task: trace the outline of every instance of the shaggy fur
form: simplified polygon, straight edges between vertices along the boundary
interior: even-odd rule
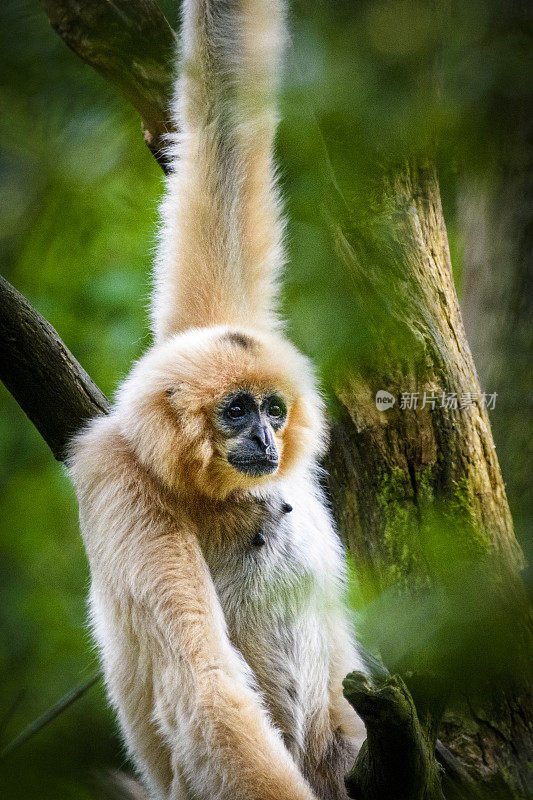
[[[272,169],[273,98],[282,32],[282,8],[278,0],[184,0],[182,60],[175,111],[180,138],[175,147],[175,169],[168,182],[156,270],[153,315],[156,342],[125,379],[108,417],[95,419],[72,443],[69,467],[79,500],[81,528],[91,567],[90,607],[93,631],[101,653],[110,700],[116,709],[126,745],[154,800],[341,800],[346,798],[343,780],[363,738],[363,726],[342,695],[341,680],[348,671],[362,667],[343,606],[344,558],[317,481],[317,461],[325,442],[323,409],[309,362],[277,332],[274,307],[275,273],[282,261],[280,220]],[[258,477],[238,471],[228,462],[228,439],[216,419],[223,398],[246,390],[259,401],[276,391],[287,403],[287,420],[273,434],[280,462],[275,473]]]

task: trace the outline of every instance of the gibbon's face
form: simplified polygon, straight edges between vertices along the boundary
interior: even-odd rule
[[[280,457],[276,437],[287,421],[287,404],[280,392],[269,392],[257,395],[249,391],[230,392],[218,406],[216,416],[216,425],[226,439],[227,445],[227,462],[242,474],[254,477],[258,477],[275,473],[279,467]]]
[[[305,459],[313,459],[323,451],[326,437],[322,401],[316,390],[313,373],[308,361],[292,345],[275,335],[220,326],[207,329],[195,329],[175,336],[151,349],[137,364],[119,391],[115,412],[120,420],[122,432],[140,461],[169,487],[189,495],[197,493],[221,500],[234,491],[244,491],[284,477]]]

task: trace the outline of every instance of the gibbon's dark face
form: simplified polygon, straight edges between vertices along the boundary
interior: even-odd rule
[[[286,421],[287,413],[286,403],[278,393],[272,393],[257,399],[252,393],[245,391],[228,395],[221,403],[218,410],[218,426],[228,440],[227,460],[235,469],[244,474],[256,477],[273,473],[277,470],[279,463],[279,455],[274,433],[280,430]]]

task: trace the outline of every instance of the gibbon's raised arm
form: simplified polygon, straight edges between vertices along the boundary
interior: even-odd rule
[[[180,521],[173,502],[138,463],[111,416],[99,419],[72,449],[69,470],[79,497],[81,525],[91,569],[91,610],[93,630],[101,651],[109,696],[118,713],[127,744],[151,791],[151,797],[161,800],[183,800],[184,782],[196,797],[225,800],[316,800],[268,717],[254,688],[251,670],[229,641],[224,616],[211,578],[189,520]]]
[[[276,272],[283,263],[282,235],[283,227],[275,182],[272,150],[276,124],[275,95],[284,32],[282,0],[184,0],[182,10],[181,51],[174,112],[178,133],[171,149],[172,173],[167,180],[167,194],[162,207],[162,226],[155,272],[152,319],[156,341],[188,328],[225,323],[270,328],[276,324],[275,312]]]

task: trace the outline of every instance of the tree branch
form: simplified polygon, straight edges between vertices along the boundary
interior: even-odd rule
[[[53,28],[63,40],[77,55],[117,88],[140,114],[146,143],[162,168],[166,171],[164,151],[166,135],[172,130],[168,109],[173,87],[173,63],[176,47],[176,36],[155,0],[39,0],[46,12]]]
[[[19,292],[0,276],[0,303],[2,310],[0,317],[0,378],[50,447],[56,459],[63,460],[70,437],[90,418],[107,411],[109,404],[107,399],[63,343],[54,328],[37,312]]]
[[[434,753],[435,747],[434,732],[425,728],[420,722],[412,697],[402,679],[397,676],[389,677],[375,687],[364,673],[352,672],[343,681],[344,695],[364,721],[367,731],[367,737],[352,769],[346,778],[346,785],[349,796],[358,800],[445,800],[441,789],[439,769]]]

